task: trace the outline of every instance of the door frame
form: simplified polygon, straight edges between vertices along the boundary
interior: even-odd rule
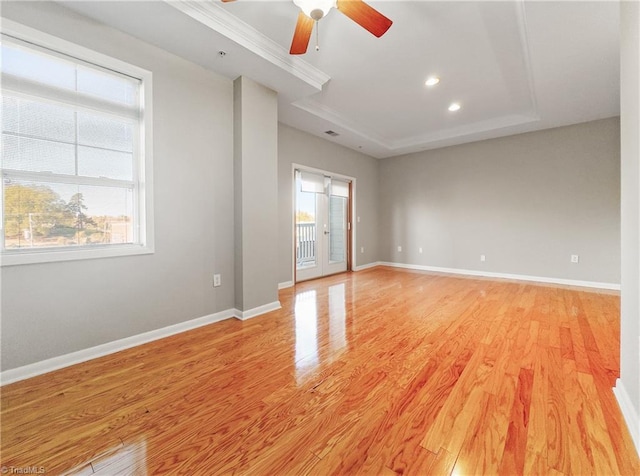
[[[330,177],[350,182],[350,193],[347,217],[348,222],[347,243],[348,252],[347,255],[347,272],[352,271],[356,266],[356,246],[357,226],[354,219],[356,216],[356,178],[346,175],[308,166],[297,163],[292,163],[290,178],[292,182],[291,187],[290,226],[292,241],[291,247],[292,265],[292,281],[294,286],[297,282],[296,277],[297,272],[296,259],[296,230],[295,221],[296,199],[296,188],[295,171],[298,170],[324,175]]]

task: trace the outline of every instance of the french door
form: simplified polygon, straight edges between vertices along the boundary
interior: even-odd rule
[[[347,271],[348,267],[350,235],[349,211],[351,185],[349,181],[314,172],[295,170],[295,238],[296,282]]]

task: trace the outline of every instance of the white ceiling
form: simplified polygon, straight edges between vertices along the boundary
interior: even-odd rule
[[[230,78],[245,75],[279,92],[279,121],[378,158],[619,115],[619,2],[552,2],[530,1],[487,2],[373,1],[368,3],[395,22],[384,37],[376,38],[335,9],[319,22],[319,51],[315,51],[315,30],[306,56],[290,56],[288,52],[299,9],[290,1],[238,1],[233,3],[177,0],[138,2],[62,1],[67,7],[186,58]],[[430,89],[423,82],[432,74],[441,78],[441,83]],[[463,109],[453,114],[446,109],[453,100],[461,103]],[[340,133],[336,138],[323,134],[327,129]],[[218,56],[218,50],[227,52],[223,58]]]

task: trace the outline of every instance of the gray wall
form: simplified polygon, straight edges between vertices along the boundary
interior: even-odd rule
[[[299,164],[349,176],[356,178],[356,216],[360,216],[360,223],[353,223],[356,228],[356,249],[355,264],[359,266],[378,261],[378,161],[370,157],[279,123],[278,136],[279,159],[278,164],[278,234],[279,238],[278,271],[279,282],[292,281],[292,264],[293,260],[292,243],[293,230],[292,163]],[[364,254],[360,252],[362,246],[365,250]]]
[[[640,454],[640,276],[640,90],[640,4],[636,2],[621,2],[621,109],[622,213],[622,245],[621,318],[621,381],[636,415],[626,415],[629,420],[629,427],[634,429],[635,446]]]
[[[619,122],[617,117],[599,121],[451,147],[382,160],[380,170],[380,260],[385,261],[452,268],[612,283],[620,283],[620,171]],[[579,265],[570,263],[570,254],[580,255]],[[486,262],[480,263],[480,254],[486,254]]]
[[[278,301],[278,284],[276,272],[278,246],[277,218],[278,214],[277,189],[278,152],[277,145],[277,93],[245,77],[238,77],[234,83],[234,163],[235,227],[235,308],[245,311]]]
[[[154,170],[156,251],[153,255],[6,267],[2,267],[2,370],[9,369],[191,319],[233,307],[233,191],[233,88],[231,82],[155,47],[76,15],[54,4],[36,5],[27,2],[20,4],[3,4],[2,14],[6,17],[152,71],[154,100]],[[213,290],[211,281],[214,272],[222,273],[222,286]]]

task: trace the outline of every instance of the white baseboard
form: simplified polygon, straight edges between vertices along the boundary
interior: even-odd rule
[[[286,281],[278,284],[278,289],[280,290],[288,288],[295,286],[294,285],[293,281]]]
[[[381,265],[381,262],[374,262],[366,264],[359,266],[355,266],[353,269],[353,271],[357,271],[355,272],[361,271],[375,267]]]
[[[234,310],[234,317],[241,320],[246,320],[281,308],[281,303],[278,301],[274,301],[274,302],[264,305],[245,311],[241,311],[237,309]]]
[[[536,282],[555,284],[613,290],[620,290],[620,284],[612,283],[584,281],[558,278],[543,277],[526,275],[500,273],[478,270],[471,270],[408,264],[389,262],[379,262],[378,265],[407,269],[429,271],[444,273],[472,276],[476,276]]]
[[[97,358],[167,337],[230,318],[235,317],[237,310],[229,309],[223,311],[136,335],[45,360],[13,369],[6,370],[0,373],[0,385],[4,385],[22,380]]]
[[[280,301],[276,301],[244,312],[237,309],[230,309],[187,321],[132,336],[45,360],[13,369],[0,372],[0,386],[23,380],[111,354],[147,343],[227,319],[234,318],[246,320],[274,310],[281,309]]]
[[[615,395],[624,418],[636,448],[637,453],[640,457],[640,416],[636,411],[631,401],[631,399],[624,386],[620,378],[616,379],[616,385],[613,389],[614,395]]]

